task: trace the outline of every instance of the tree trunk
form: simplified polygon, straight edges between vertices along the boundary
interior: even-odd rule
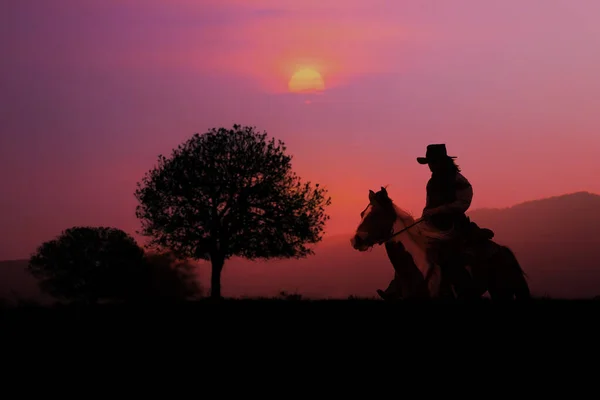
[[[224,264],[224,258],[219,255],[215,255],[211,257],[211,262],[212,266],[211,273],[211,298],[216,299],[221,299],[221,274]]]

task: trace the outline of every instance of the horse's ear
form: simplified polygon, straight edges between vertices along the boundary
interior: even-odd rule
[[[375,199],[375,192],[372,191],[374,190],[369,190],[369,201],[374,201]]]
[[[387,198],[388,194],[387,191],[385,187],[381,187],[381,191]]]

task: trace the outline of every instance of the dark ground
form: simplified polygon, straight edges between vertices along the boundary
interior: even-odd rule
[[[216,302],[208,299],[177,304],[108,304],[84,307],[75,305],[46,307],[25,304],[0,310],[0,339],[7,358],[29,363],[36,359],[40,367],[50,360],[68,360],[74,366],[94,365],[98,368],[130,368],[132,362],[163,371],[192,362],[196,367],[218,359],[227,372],[236,367],[249,372],[260,368],[257,360],[268,360],[269,366],[285,374],[291,367],[305,369],[304,363],[312,364],[308,373],[318,367],[328,376],[338,371],[329,363],[344,360],[351,369],[359,365],[378,375],[388,368],[384,365],[407,365],[409,358],[427,364],[426,369],[452,368],[468,355],[472,362],[490,365],[500,361],[498,357],[507,358],[510,364],[525,362],[526,367],[534,359],[564,357],[596,359],[600,329],[600,301],[537,299],[528,304],[496,305],[486,299],[471,305],[443,303],[389,303],[373,299],[326,300],[293,300],[287,299],[228,299]],[[455,354],[445,361],[440,352]]]
[[[409,301],[390,303],[377,299],[305,300],[292,297],[288,298],[258,299],[224,299],[219,301],[208,299],[176,303],[136,304],[102,304],[89,306],[77,305],[57,305],[46,307],[33,304],[5,305],[0,308],[0,323],[4,329],[29,324],[49,324],[53,326],[86,323],[101,325],[116,324],[122,326],[134,326],[141,323],[162,322],[179,325],[194,324],[216,318],[230,321],[236,318],[249,319],[255,321],[262,319],[283,321],[290,320],[307,323],[320,323],[324,325],[381,319],[385,321],[392,317],[400,320],[425,317],[429,319],[464,314],[482,320],[498,317],[558,318],[567,317],[575,318],[584,314],[597,322],[600,315],[600,299],[582,300],[567,300],[538,298],[527,304],[510,303],[506,304],[496,304],[485,298],[471,304],[438,301],[422,302]]]

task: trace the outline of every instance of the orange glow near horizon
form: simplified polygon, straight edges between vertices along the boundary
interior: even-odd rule
[[[289,90],[296,93],[305,93],[320,92],[325,90],[325,84],[322,76],[319,72],[312,68],[302,68],[297,71],[291,78],[288,84]]]

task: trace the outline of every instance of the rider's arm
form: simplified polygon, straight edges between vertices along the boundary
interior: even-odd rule
[[[440,207],[439,212],[443,213],[446,212],[453,212],[457,211],[463,213],[467,211],[471,204],[473,196],[473,191],[472,186],[468,180],[463,176],[461,174],[457,174],[455,189],[456,196],[456,200],[453,202]]]
[[[425,209],[430,208],[431,201],[430,190],[431,180],[429,180],[427,184],[426,191],[426,204]]]

